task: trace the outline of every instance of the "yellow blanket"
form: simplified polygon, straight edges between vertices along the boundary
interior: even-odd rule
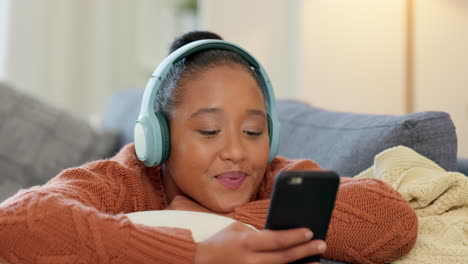
[[[410,253],[394,263],[402,264],[411,263],[468,263],[468,177],[460,173],[446,171],[429,159],[406,147],[399,146],[384,151],[375,157],[374,165],[360,174],[355,178],[377,178],[389,184],[399,192],[410,204],[417,214],[419,223],[418,238],[415,246]]]

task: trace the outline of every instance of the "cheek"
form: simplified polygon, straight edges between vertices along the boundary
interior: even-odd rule
[[[253,146],[251,151],[249,151],[250,155],[249,159],[250,159],[256,171],[260,172],[258,173],[262,173],[266,170],[269,154],[269,139],[267,138],[266,140],[262,140],[260,144]]]
[[[173,176],[178,185],[183,185],[189,182],[192,183],[198,181],[201,176],[204,175],[207,170],[215,159],[216,157],[216,151],[212,149],[209,145],[201,144],[198,140],[194,140],[190,135],[184,134],[186,135],[177,135],[173,138],[171,138],[171,150],[168,162],[172,169]]]
[[[254,153],[256,154],[255,156],[257,157],[256,160],[267,162],[268,160],[270,146],[269,145],[269,139],[268,135],[264,135],[263,137],[256,142],[255,142],[251,144],[250,145],[251,148],[255,149]]]
[[[194,139],[189,136],[183,137],[177,137],[177,140],[173,140],[171,143],[171,148],[170,159],[177,160],[178,163],[183,164],[190,166],[195,166],[200,167],[196,164],[204,164],[215,157],[216,153],[216,149],[211,146],[206,144],[202,144],[199,140]]]

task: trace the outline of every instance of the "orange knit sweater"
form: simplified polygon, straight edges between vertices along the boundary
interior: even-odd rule
[[[149,210],[161,210],[167,207],[159,167],[147,168],[135,157],[133,145],[127,145],[114,157],[108,160],[92,162],[81,167],[65,170],[46,184],[21,191],[0,204],[0,263],[193,263],[196,246],[189,230],[172,228],[157,228],[131,223],[124,213]],[[355,263],[382,263],[394,260],[407,253],[414,245],[417,234],[417,219],[415,213],[396,191],[381,181],[373,179],[356,179],[342,178],[327,239],[328,248],[325,257]],[[235,219],[262,229],[265,221],[274,176],[281,170],[313,170],[320,169],[317,164],[309,160],[291,161],[278,156],[268,167],[265,177],[258,191],[256,200],[235,209]]]

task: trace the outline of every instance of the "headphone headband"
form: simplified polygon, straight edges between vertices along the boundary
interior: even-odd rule
[[[171,146],[167,146],[167,151],[164,150],[167,139],[160,135],[165,133],[160,122],[153,122],[157,118],[154,110],[154,102],[157,93],[168,73],[174,64],[187,57],[200,51],[211,49],[220,49],[232,51],[239,55],[249,63],[256,73],[264,95],[269,125],[270,147],[269,162],[273,159],[277,151],[279,140],[279,123],[276,113],[276,101],[270,81],[266,72],[258,61],[248,52],[235,44],[221,40],[208,39],[194,41],[183,46],[173,52],[161,62],[152,75],[146,86],[143,97],[139,116],[135,128],[135,147],[138,158],[143,161],[148,166],[158,165],[164,162]],[[162,146],[162,151],[156,150]]]

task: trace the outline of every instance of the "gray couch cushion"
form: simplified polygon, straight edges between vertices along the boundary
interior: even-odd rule
[[[448,114],[443,112],[424,112],[398,116],[348,113],[328,111],[300,102],[288,100],[278,102],[277,106],[281,127],[279,154],[289,158],[309,158],[315,160],[324,168],[336,171],[343,176],[353,176],[371,166],[375,155],[388,148],[399,145],[403,145],[411,148],[434,161],[447,170],[453,171],[457,169],[456,162],[457,142],[454,124]]]
[[[104,131],[114,131],[119,133],[119,146],[122,146],[133,141],[134,126],[139,114],[143,91],[139,90],[122,90],[114,93],[107,104],[107,106],[103,116],[102,125]]]
[[[2,174],[0,178],[0,201],[12,195],[19,189],[42,184],[64,169],[82,164],[89,161],[110,156],[115,152],[117,136],[112,133],[102,133],[95,130],[86,122],[34,99],[17,92],[4,84],[0,83],[0,118],[2,122],[0,128],[0,170]]]
[[[458,158],[457,161],[457,171],[462,173],[467,176],[468,176],[468,159],[464,158]]]

